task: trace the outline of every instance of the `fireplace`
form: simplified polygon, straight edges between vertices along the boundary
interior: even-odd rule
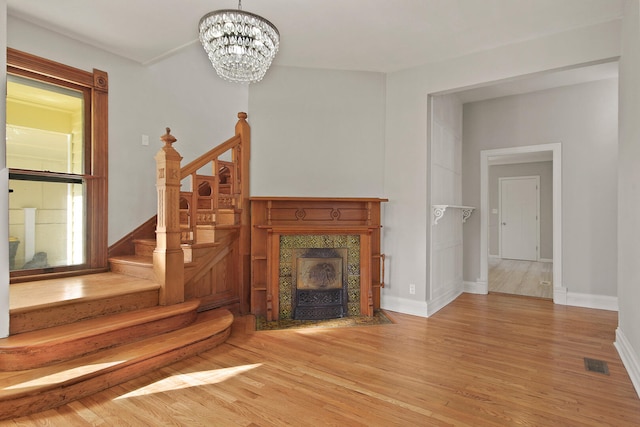
[[[340,318],[348,315],[348,284],[347,275],[343,271],[343,266],[347,266],[347,248],[332,249],[328,248],[309,248],[294,250],[295,259],[292,265],[292,298],[293,318],[297,320],[308,320]]]
[[[384,254],[380,254],[381,204],[387,199],[361,198],[251,197],[251,253],[250,284],[249,293],[252,313],[257,316],[264,316],[267,321],[283,319],[316,319],[349,316],[371,316],[380,306],[380,290],[384,285]]]

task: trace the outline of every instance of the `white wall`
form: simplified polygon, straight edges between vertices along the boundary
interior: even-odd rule
[[[460,206],[462,202],[462,166],[461,161],[463,130],[462,125],[462,103],[456,95],[441,95],[431,97],[430,115],[431,119],[429,131],[428,151],[430,183],[428,199],[431,205],[453,205]],[[429,293],[426,303],[426,314],[430,315],[450,302],[463,292],[463,228],[462,211],[458,209],[448,208],[436,224],[430,222],[430,280]]]
[[[2,244],[0,247],[0,339],[9,335],[9,257],[8,244]],[[4,143],[0,142],[0,242],[8,242],[9,237],[8,226],[8,171],[6,167],[6,147]],[[0,100],[6,100],[6,0],[0,0]],[[0,119],[6,124],[6,101],[0,102]],[[0,126],[0,141],[6,140],[6,126]]]
[[[255,115],[252,123],[251,195],[257,196],[371,197],[383,197],[384,113],[384,75],[380,73],[277,67],[271,68],[263,81],[249,89],[249,110]]]
[[[610,79],[595,82],[466,104],[464,110],[463,175],[463,198],[466,204],[480,206],[479,184],[480,178],[480,151],[488,149],[535,145],[560,142],[562,146],[562,196],[563,285],[570,292],[593,295],[616,296],[617,258],[617,221],[616,217],[617,195],[617,125],[618,79]],[[468,219],[464,232],[465,250],[465,280],[474,281],[480,273],[479,252],[480,220],[478,216]]]
[[[638,393],[640,396],[640,319],[640,244],[640,185],[640,119],[640,87],[638,81],[640,74],[640,2],[636,0],[628,0],[625,5],[623,24],[622,51],[619,74],[620,82],[620,127],[618,195],[618,275],[619,323],[616,335],[616,346]]]
[[[382,307],[390,309],[424,315],[424,296],[429,294],[428,290],[409,296],[408,284],[413,283],[426,290],[428,277],[427,258],[428,254],[427,225],[430,218],[427,200],[427,154],[426,150],[427,118],[427,95],[456,90],[495,81],[616,57],[620,54],[620,22],[613,21],[602,24],[501,47],[442,62],[393,73],[387,75],[385,166],[385,194],[390,200],[385,209],[385,219],[383,231],[384,251],[392,263],[382,296]],[[463,204],[470,205],[463,197]]]
[[[109,244],[113,243],[156,213],[155,164],[154,156],[161,146],[159,138],[165,133],[165,128],[170,127],[178,141],[174,145],[184,158],[184,164],[233,135],[238,112],[248,110],[248,87],[223,81],[217,77],[200,45],[194,43],[169,58],[146,67],[134,62],[84,44],[10,16],[8,20],[8,46],[85,70],[99,69],[109,73]],[[143,134],[149,136],[150,143],[147,147],[141,144]]]

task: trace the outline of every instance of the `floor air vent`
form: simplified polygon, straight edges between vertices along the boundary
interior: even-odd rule
[[[609,375],[608,365],[605,361],[594,359],[584,357],[585,370],[600,373],[607,375]]]

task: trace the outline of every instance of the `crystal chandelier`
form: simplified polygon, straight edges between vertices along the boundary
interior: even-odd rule
[[[229,81],[243,83],[253,83],[261,80],[270,66],[278,50],[279,44],[279,33],[276,27],[269,21],[257,15],[241,11],[241,0],[239,0],[238,10],[227,9],[210,12],[201,18],[199,25],[199,38],[214,68],[219,76]]]

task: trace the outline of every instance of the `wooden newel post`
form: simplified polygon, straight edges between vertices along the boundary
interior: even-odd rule
[[[170,134],[170,129],[166,128],[167,133],[160,138],[165,144],[155,156],[157,167],[157,175],[156,182],[158,202],[156,237],[156,247],[153,254],[154,275],[157,282],[161,285],[159,301],[161,305],[169,305],[184,302],[184,257],[181,245],[181,236],[179,218],[180,177],[180,162],[183,157],[171,146],[177,139]]]
[[[250,193],[250,164],[251,132],[250,127],[246,120],[247,116],[247,112],[238,112],[238,121],[235,128],[235,134],[241,138],[241,150],[239,154],[240,159],[238,159],[241,188],[241,199],[238,207],[241,209],[239,247],[240,262],[239,271],[241,305],[240,307],[241,313],[247,313],[251,311],[249,306],[251,281],[250,277],[251,267],[251,221],[249,201]]]

